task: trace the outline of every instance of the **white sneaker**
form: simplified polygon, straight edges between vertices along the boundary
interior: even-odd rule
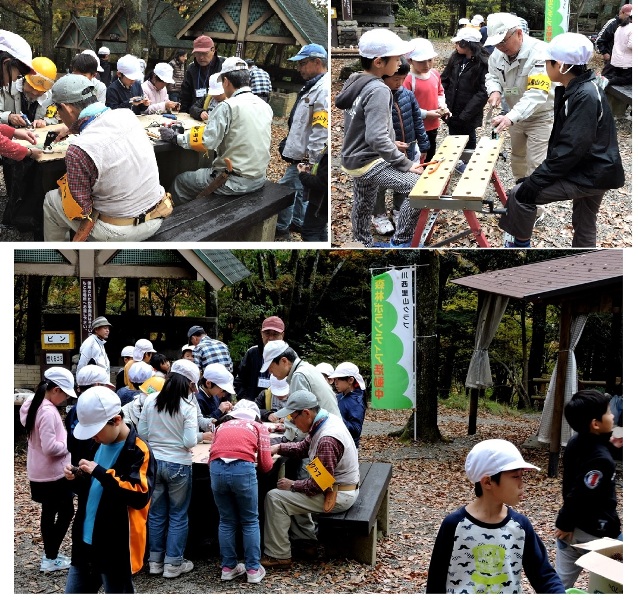
[[[515,247],[515,236],[506,232],[504,232],[503,239],[503,247],[506,248],[511,248]]]
[[[157,562],[149,561],[149,573],[152,575],[159,575],[163,574],[164,568],[164,563],[162,562]]]
[[[52,572],[60,570],[64,570],[69,568],[71,564],[71,560],[70,558],[60,554],[58,554],[58,557],[54,559],[49,559],[44,556],[42,557],[40,569],[41,572]]]
[[[184,573],[187,573],[193,570],[194,565],[191,561],[187,560],[183,560],[182,565],[173,565],[166,563],[164,564],[163,577],[168,578],[174,578]]]
[[[394,227],[386,215],[382,214],[383,215],[378,215],[372,219],[373,226],[377,233],[381,235],[389,235],[394,231]]]
[[[238,563],[234,569],[229,569],[227,571],[225,566],[222,570],[221,579],[223,581],[230,581],[241,575],[243,575],[246,571],[244,563]]]
[[[264,567],[260,565],[259,570],[249,570],[247,573],[247,579],[248,583],[257,583],[261,582],[264,577],[265,577],[266,571]]]

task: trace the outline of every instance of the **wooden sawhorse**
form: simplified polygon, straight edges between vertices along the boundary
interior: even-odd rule
[[[492,183],[499,199],[504,207],[507,201],[507,196],[495,169],[503,143],[503,138],[494,139],[486,137],[480,138],[471,158],[450,196],[446,194],[450,179],[469,139],[467,135],[447,136],[432,159],[441,161],[433,166],[426,167],[420,178],[408,196],[411,208],[421,209],[421,211],[410,246],[418,248],[425,231],[424,245],[428,245],[433,232],[433,228],[439,213],[443,209],[462,210],[469,226],[468,230],[450,237],[434,245],[438,246],[473,234],[479,246],[486,248],[490,246],[481,228],[475,212],[482,212],[488,185]],[[494,212],[492,205],[490,212]]]

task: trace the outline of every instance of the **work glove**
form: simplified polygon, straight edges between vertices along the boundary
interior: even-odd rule
[[[518,202],[528,204],[535,204],[535,201],[542,189],[541,187],[533,183],[529,178],[525,178],[518,189],[516,193],[516,198]]]
[[[161,137],[162,141],[168,142],[177,145],[177,132],[171,128],[165,127],[159,127],[159,133]]]

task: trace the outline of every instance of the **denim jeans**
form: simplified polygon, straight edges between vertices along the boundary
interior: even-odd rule
[[[222,567],[234,568],[238,562],[235,545],[237,527],[241,525],[245,558],[245,566],[247,570],[260,568],[261,543],[258,510],[258,489],[255,463],[239,460],[227,463],[219,458],[210,463],[211,486],[220,517],[218,533]]]
[[[149,561],[179,566],[182,562],[188,534],[188,511],[190,503],[192,487],[192,466],[157,460],[157,471],[155,488],[153,492],[148,519],[149,531]]]
[[[87,567],[77,567],[72,565],[69,570],[64,594],[96,594],[103,585],[105,594],[133,594],[135,592],[130,571],[125,573],[111,574],[99,573],[94,571]]]
[[[287,168],[283,176],[277,183],[287,186],[295,190],[295,195],[294,204],[286,208],[279,213],[276,228],[279,232],[287,231],[292,223],[301,228],[303,224],[307,205],[307,201],[304,202],[303,186],[299,178],[299,173],[295,164],[290,164]]]

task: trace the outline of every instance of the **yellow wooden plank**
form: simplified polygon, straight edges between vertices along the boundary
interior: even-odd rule
[[[431,160],[441,160],[442,162],[434,172],[430,173],[434,166],[425,167],[424,171],[417,183],[409,195],[410,199],[426,200],[430,199],[438,201],[441,195],[443,194],[456,165],[469,139],[468,135],[459,135],[457,136],[447,136],[439,146],[436,153]],[[420,206],[417,208],[422,208],[425,206]]]
[[[475,200],[481,200],[485,198],[487,188],[491,181],[491,177],[497,161],[503,144],[503,138],[494,139],[486,137],[481,137],[476,148],[467,164],[464,172],[457,184],[452,193],[452,197],[456,199]]]

